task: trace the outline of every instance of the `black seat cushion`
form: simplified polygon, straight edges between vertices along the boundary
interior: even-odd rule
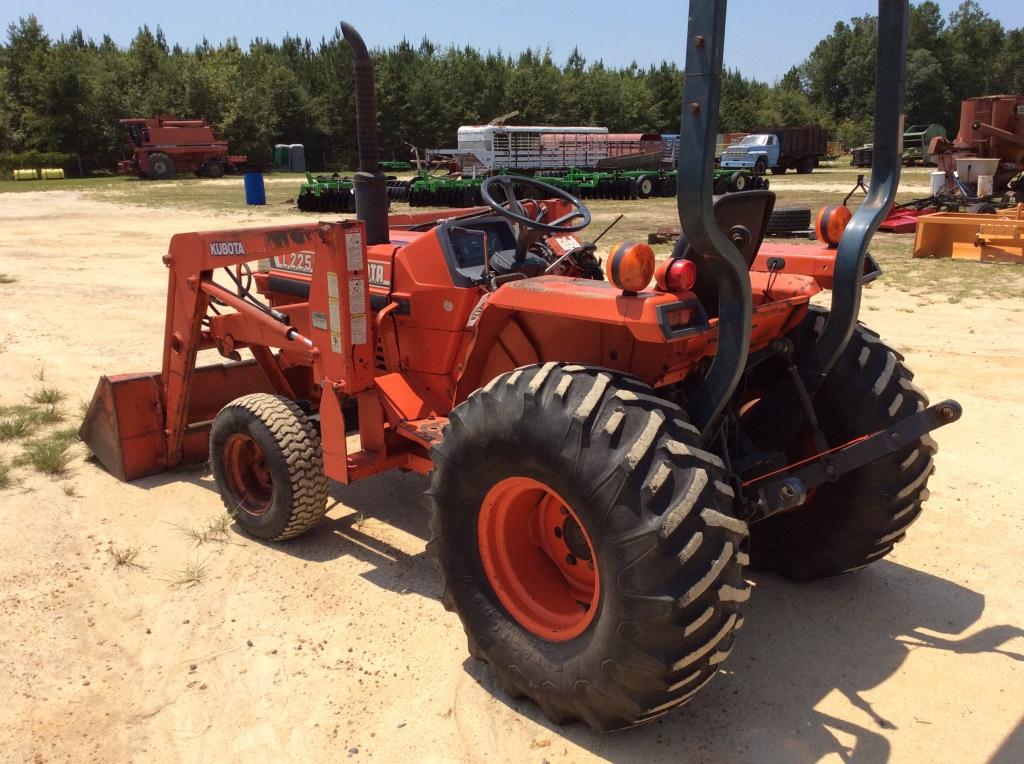
[[[768,190],[729,193],[718,198],[713,207],[716,222],[723,233],[736,244],[749,269],[753,263],[764,238],[775,201],[775,192]],[[711,317],[718,315],[718,287],[714,269],[703,254],[697,252],[689,243],[684,234],[677,241],[671,257],[682,257],[694,261],[697,267],[697,279],[693,290]]]

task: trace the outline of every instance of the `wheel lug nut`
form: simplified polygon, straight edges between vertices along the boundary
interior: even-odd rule
[[[573,554],[569,554],[566,556],[566,560],[567,564],[572,565],[576,565],[577,561],[575,556]]]

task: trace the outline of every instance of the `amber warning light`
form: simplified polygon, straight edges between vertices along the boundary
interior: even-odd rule
[[[654,275],[655,267],[655,258],[653,250],[648,244],[628,241],[614,245],[606,262],[606,274],[609,282],[627,293],[636,293],[646,288]]]

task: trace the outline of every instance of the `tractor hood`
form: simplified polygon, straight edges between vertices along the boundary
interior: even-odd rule
[[[469,320],[470,339],[465,348],[463,369],[458,379],[456,403],[500,374],[525,365],[555,361],[580,363],[623,371],[660,387],[681,381],[701,359],[714,356],[718,343],[718,319],[710,319],[693,292],[644,291],[629,296],[607,282],[551,276],[543,276],[506,283],[493,293],[485,295]],[[770,274],[777,293],[789,296],[752,307],[756,318],[751,347],[758,348],[800,323],[810,297],[821,289],[814,280],[782,273]],[[757,293],[763,293],[769,274],[754,271],[749,274]]]
[[[488,309],[504,308],[518,312],[555,317],[572,317],[578,320],[625,327],[638,342],[664,342],[681,338],[707,328],[707,317],[693,292],[672,293],[644,291],[629,296],[608,282],[585,279],[572,279],[559,276],[543,276],[504,284],[488,301]]]

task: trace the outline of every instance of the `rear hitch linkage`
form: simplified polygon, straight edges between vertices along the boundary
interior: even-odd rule
[[[963,415],[960,404],[952,400],[945,400],[904,418],[889,428],[860,437],[833,449],[820,453],[782,469],[748,480],[742,484],[744,516],[748,522],[755,522],[802,505],[812,490],[828,482],[835,482],[842,476],[896,451],[938,428],[957,421]]]

